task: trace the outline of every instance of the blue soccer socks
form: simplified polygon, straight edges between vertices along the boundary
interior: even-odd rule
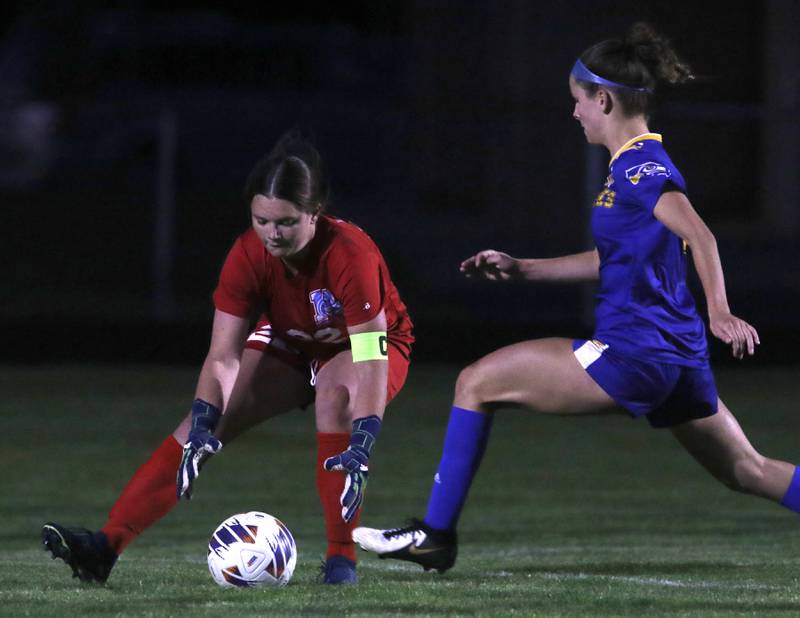
[[[488,441],[493,417],[491,413],[485,414],[453,406],[446,433],[442,455],[429,498],[425,523],[432,528],[442,530],[454,530],[459,517],[474,476],[480,465]]]
[[[790,484],[784,496],[781,501],[782,505],[797,513],[800,513],[800,466],[796,467]]]

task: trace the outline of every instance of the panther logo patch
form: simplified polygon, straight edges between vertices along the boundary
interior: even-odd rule
[[[316,325],[321,325],[331,321],[335,318],[343,315],[343,311],[341,302],[335,298],[329,290],[325,289],[317,289],[309,293],[309,299],[314,309],[314,317]]]

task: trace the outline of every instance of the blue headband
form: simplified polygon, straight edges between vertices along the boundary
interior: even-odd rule
[[[652,93],[654,89],[643,87],[636,87],[627,85],[602,78],[591,71],[586,67],[579,58],[572,67],[571,75],[577,80],[588,82],[608,87],[622,88],[639,92]]]

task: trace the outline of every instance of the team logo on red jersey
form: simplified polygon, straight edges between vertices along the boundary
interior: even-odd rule
[[[322,325],[331,321],[334,319],[343,315],[342,305],[340,301],[336,299],[330,291],[326,289],[317,289],[309,293],[309,299],[314,309],[315,314],[314,317],[316,325]]]

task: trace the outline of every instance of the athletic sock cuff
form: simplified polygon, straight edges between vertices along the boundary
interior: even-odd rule
[[[800,513],[800,466],[796,467],[792,478],[788,488],[781,502],[782,505],[797,513]]]

